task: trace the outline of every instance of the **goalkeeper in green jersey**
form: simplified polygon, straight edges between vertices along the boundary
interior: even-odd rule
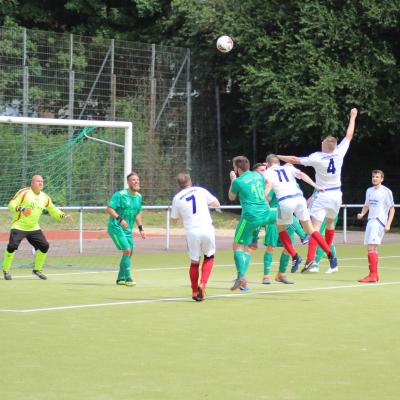
[[[32,177],[31,186],[20,190],[16,194],[9,203],[8,207],[11,212],[13,217],[10,234],[9,242],[5,250],[3,264],[3,272],[5,280],[12,280],[10,272],[14,255],[22,240],[26,238],[36,251],[33,274],[41,279],[46,280],[47,278],[42,271],[46,258],[49,247],[49,244],[39,226],[39,220],[44,210],[57,220],[70,217],[54,206],[49,196],[43,192],[44,181],[42,176],[36,175]]]
[[[128,188],[114,193],[107,207],[107,212],[110,216],[107,231],[118,249],[123,253],[121,258],[118,276],[116,281],[117,285],[133,286],[136,284],[132,278],[131,271],[131,260],[134,244],[132,232],[136,221],[142,240],[146,237],[142,224],[142,218],[141,214],[142,206],[142,195],[138,192],[140,189],[140,181],[139,177],[136,173],[132,172],[127,177]]]

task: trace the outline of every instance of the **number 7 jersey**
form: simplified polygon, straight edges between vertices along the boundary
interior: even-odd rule
[[[180,217],[182,219],[185,230],[189,230],[194,228],[205,227],[212,225],[212,221],[209,209],[209,205],[218,199],[204,188],[193,186],[183,189],[174,196],[172,204],[171,218],[175,219]]]
[[[337,189],[339,190],[341,186],[341,172],[345,155],[349,147],[350,143],[349,139],[343,138],[342,140],[332,153],[316,152],[306,157],[300,157],[300,164],[306,166],[312,166],[315,170],[315,180],[318,185],[326,188]]]

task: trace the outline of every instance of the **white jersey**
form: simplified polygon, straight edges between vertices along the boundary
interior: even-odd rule
[[[279,201],[284,198],[302,196],[303,194],[297,183],[296,178],[299,178],[300,171],[291,164],[286,164],[282,166],[280,165],[274,165],[268,168],[265,174],[266,181],[270,182],[278,200]]]
[[[315,180],[318,185],[330,189],[340,189],[341,185],[341,172],[345,155],[347,153],[350,143],[349,139],[343,138],[342,140],[332,153],[317,152],[313,153],[307,157],[300,157],[300,164],[306,166],[312,166],[315,170]]]
[[[381,225],[386,225],[388,218],[389,209],[394,205],[393,195],[391,190],[381,184],[378,188],[373,186],[367,189],[366,193],[366,197],[365,204],[369,207],[368,220],[375,219],[379,221]]]
[[[212,220],[210,215],[209,206],[211,203],[217,200],[217,198],[204,188],[193,186],[182,190],[173,197],[171,216],[173,218],[182,218],[185,230],[202,227],[212,226]]]

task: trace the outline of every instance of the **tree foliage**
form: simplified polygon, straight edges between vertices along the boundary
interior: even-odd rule
[[[226,153],[237,151],[239,142],[242,150],[250,149],[253,129],[257,131],[262,149],[295,151],[315,148],[321,136],[326,134],[343,135],[347,122],[347,115],[351,107],[359,107],[360,113],[357,121],[356,140],[365,142],[363,146],[379,148],[390,142],[393,146],[387,151],[390,158],[399,151],[398,129],[400,118],[400,71],[399,67],[400,49],[400,0],[208,0],[67,0],[56,2],[48,0],[2,0],[2,21],[6,24],[15,24],[33,28],[47,29],[188,47],[192,50],[192,73],[194,84],[213,87],[215,81],[223,88],[230,77],[233,83],[232,94],[223,98],[225,149]],[[222,54],[215,50],[215,39],[222,34],[229,34],[234,38],[235,48],[230,54]],[[386,162],[382,155],[377,155],[382,165]]]

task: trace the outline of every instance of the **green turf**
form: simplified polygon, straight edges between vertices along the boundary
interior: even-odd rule
[[[31,275],[30,269],[20,268],[13,270],[14,281],[0,281],[1,310],[14,310],[23,312],[0,311],[1,366],[1,399],[12,399],[119,399],[209,399],[398,399],[400,349],[398,343],[400,273],[397,266],[400,258],[399,246],[389,245],[381,247],[381,284],[357,285],[356,280],[367,273],[365,246],[338,246],[341,259],[339,274],[290,275],[297,284],[288,286],[282,284],[262,285],[262,254],[259,250],[254,256],[249,275],[250,293],[230,293],[229,288],[235,275],[231,252],[219,252],[209,285],[207,302],[196,303],[191,300],[187,268],[187,255],[182,253],[136,254],[134,260],[138,285],[134,288],[118,287],[114,284],[116,274],[112,271],[73,270],[60,268],[46,268],[49,280],[41,281]],[[52,265],[77,264],[77,259],[49,259]],[[60,309],[74,305],[82,308]],[[154,302],[137,302],[146,299]]]

